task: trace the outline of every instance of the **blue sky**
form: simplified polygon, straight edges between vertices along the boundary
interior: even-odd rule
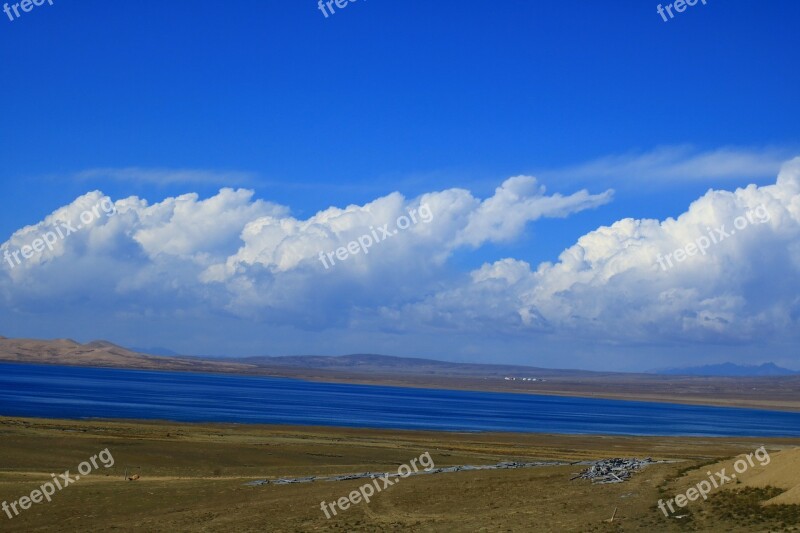
[[[314,2],[110,2],[53,0],[12,21],[0,17],[4,104],[2,113],[0,242],[12,243],[14,234],[96,189],[116,200],[134,196],[154,204],[188,193],[211,199],[224,187],[252,189],[253,197],[288,208],[282,215],[305,221],[333,206],[364,205],[398,190],[409,203],[426,193],[466,188],[476,199],[488,199],[509,176],[534,175],[547,192],[569,196],[584,188],[593,196],[613,188],[613,199],[552,215],[532,215],[521,230],[471,246],[449,245],[446,267],[424,279],[422,292],[413,293],[414,279],[395,279],[405,299],[341,298],[341,290],[371,292],[372,285],[341,285],[330,309],[395,309],[402,334],[353,318],[347,323],[311,325],[320,319],[303,305],[290,310],[271,303],[266,307],[289,318],[276,324],[270,313],[243,311],[223,295],[187,287],[177,300],[214,310],[189,325],[179,305],[164,312],[156,329],[144,320],[159,303],[145,283],[120,293],[120,279],[107,281],[106,296],[95,302],[95,288],[73,286],[75,293],[54,292],[49,303],[35,303],[43,295],[34,278],[8,278],[3,335],[99,337],[134,345],[165,345],[187,353],[340,353],[366,351],[445,358],[620,369],[666,366],[676,347],[663,339],[603,339],[611,347],[622,341],[630,355],[600,362],[594,340],[571,348],[560,343],[554,317],[546,335],[524,331],[502,337],[463,338],[461,331],[437,345],[440,332],[408,310],[486,265],[505,258],[528,262],[534,272],[541,262],[554,262],[582,236],[624,218],[662,220],[680,215],[709,190],[734,191],[738,186],[774,184],[781,164],[799,154],[800,52],[792,23],[800,16],[800,4],[787,0],[766,3],[708,0],[663,23],[653,2],[390,2],[359,0],[325,19]],[[751,358],[746,339],[688,334],[690,357],[703,353],[710,361]],[[244,339],[233,343],[219,335],[191,341],[204,321],[236,324]],[[200,273],[161,264],[157,279],[197,277]],[[795,340],[773,335],[782,347],[775,356],[790,367]],[[118,244],[132,257],[142,251],[119,243],[142,229],[141,219],[121,231]],[[70,253],[48,263],[57,272],[70,273],[67,255],[82,253],[69,240]],[[244,222],[229,234],[230,258],[240,245]],[[76,305],[85,305],[74,325],[57,319]],[[114,321],[96,320],[116,301]],[[249,279],[273,303],[273,295],[258,283],[286,283]],[[415,261],[394,263],[396,268],[422,268]],[[572,349],[577,356],[565,362],[556,354]],[[248,332],[268,326],[268,337]],[[550,346],[532,355],[530,344]],[[201,247],[185,253],[214,255]]]

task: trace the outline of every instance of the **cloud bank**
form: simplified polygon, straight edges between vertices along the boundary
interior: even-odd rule
[[[500,257],[470,272],[460,272],[451,262],[454,252],[470,253],[486,245],[515,242],[536,219],[564,217],[609,203],[613,191],[594,193],[582,190],[569,195],[549,194],[535,178],[521,175],[504,181],[489,198],[479,199],[467,190],[454,188],[409,198],[394,192],[363,205],[330,207],[304,220],[293,217],[287,207],[254,198],[252,191],[225,189],[205,200],[192,193],[151,204],[137,197],[115,200],[116,216],[98,220],[21,265],[0,269],[0,293],[4,316],[54,316],[74,308],[136,322],[155,317],[167,324],[192,318],[199,329],[221,317],[245,321],[251,327],[279,328],[297,335],[296,352],[304,351],[303,332],[331,332],[368,339],[381,334],[401,334],[413,351],[415,337],[478,335],[552,346],[557,345],[567,352],[577,344],[613,347],[736,345],[797,346],[800,306],[800,162],[799,158],[784,164],[774,184],[760,187],[753,185],[733,191],[710,190],[674,220],[624,219],[585,234],[552,261],[533,266],[513,257]],[[358,254],[326,271],[317,254],[343,245],[425,203],[434,215],[430,223],[412,225],[366,255]],[[769,212],[768,219],[664,271],[656,260],[722,225],[732,227],[734,218],[761,205]],[[94,190],[36,224],[16,231],[0,250],[20,248],[60,220],[71,219],[105,195]]]
[[[560,255],[556,263],[544,262],[534,269],[529,264],[508,257],[472,271],[470,282],[443,291],[404,308],[403,315],[417,317],[420,323],[437,322],[452,327],[501,328],[552,333],[610,343],[697,342],[737,343],[770,341],[779,338],[798,340],[800,309],[800,157],[783,166],[775,185],[761,187],[751,186],[731,192],[710,190],[675,220],[624,219],[584,235]],[[769,220],[761,220],[712,247],[705,255],[697,254],[665,271],[656,260],[721,226],[734,231],[734,219],[761,206],[765,209]]]

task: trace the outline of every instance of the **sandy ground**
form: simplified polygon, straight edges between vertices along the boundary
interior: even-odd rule
[[[764,488],[773,487],[781,490],[781,494],[766,501],[764,505],[791,504],[800,505],[800,448],[791,448],[787,449],[762,452],[754,450],[727,460],[707,465],[704,470],[705,476],[702,471],[693,472],[691,476],[687,476],[681,484],[688,486],[709,477],[707,472],[711,472],[719,481],[721,479],[715,473],[724,471],[724,476],[730,476],[731,480],[722,486],[720,490],[736,490],[744,488]]]
[[[107,421],[76,421],[0,418],[0,501],[16,501],[66,469],[75,475],[78,464],[108,447],[115,465],[100,469],[54,495],[52,502],[36,504],[12,519],[0,513],[0,531],[540,531],[800,531],[800,505],[753,505],[754,498],[777,503],[785,487],[790,493],[797,477],[797,439],[703,438],[666,438],[417,432],[356,429]],[[327,520],[319,505],[343,497],[365,482],[361,480],[252,487],[244,484],[254,479],[391,470],[428,451],[438,467],[469,464],[493,464],[499,461],[590,460],[612,457],[650,457],[677,461],[648,467],[624,484],[594,485],[584,480],[569,481],[582,467],[573,465],[529,469],[464,472],[410,477],[376,495],[369,504],[362,502]],[[748,483],[769,485],[765,493],[738,493],[743,484],[718,491],[706,501],[691,502],[689,518],[665,517],[656,507],[659,498],[672,497],[712,466],[764,445],[773,462],[760,470],[754,468]],[[141,475],[139,481],[123,481],[124,470]],[[765,509],[780,509],[780,515],[769,514]],[[617,508],[615,521],[607,522]]]

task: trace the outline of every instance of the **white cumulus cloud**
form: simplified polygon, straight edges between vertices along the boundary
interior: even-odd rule
[[[403,309],[407,318],[415,318],[418,325],[451,323],[452,327],[558,332],[566,338],[587,338],[611,343],[728,342],[757,342],[798,338],[800,313],[800,157],[784,165],[775,184],[762,187],[750,186],[730,192],[712,190],[691,204],[687,211],[674,220],[624,219],[588,233],[563,252],[556,263],[546,262],[533,269],[526,263],[509,258],[488,264],[473,272],[468,282],[441,291]],[[695,245],[694,254],[675,261],[673,252],[712,234],[719,240],[700,253]],[[658,262],[669,253],[672,267]],[[718,237],[720,227],[727,237]]]

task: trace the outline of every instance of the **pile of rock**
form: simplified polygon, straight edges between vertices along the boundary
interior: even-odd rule
[[[507,461],[491,465],[465,465],[426,469],[408,473],[411,475],[438,474],[466,471],[483,470],[515,469],[565,465],[568,463],[554,461],[520,462]],[[371,472],[321,476],[313,476],[294,478],[264,479],[249,482],[245,484],[251,486],[270,485],[283,485],[297,483],[305,483],[319,481],[344,481],[348,480],[386,477],[391,478],[401,476],[396,472],[385,473]]]
[[[589,479],[594,483],[604,484],[605,483],[620,483],[630,478],[633,473],[640,470],[648,465],[657,462],[650,458],[646,458],[642,460],[634,459],[613,458],[611,459],[601,460],[591,464],[587,469],[576,475],[572,479]]]

